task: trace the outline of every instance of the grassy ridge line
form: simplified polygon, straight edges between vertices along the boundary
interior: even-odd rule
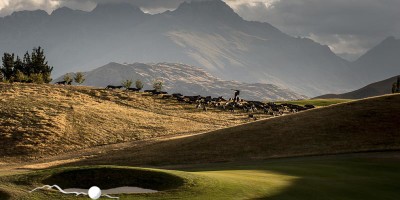
[[[277,157],[284,157],[343,153],[350,152],[357,152],[400,149],[400,128],[398,124],[398,113],[400,113],[400,95],[388,95],[380,97],[370,98],[316,109],[292,115],[275,118],[215,131],[205,134],[152,144],[142,149],[127,149],[84,161],[80,164],[91,163],[102,164],[113,163],[124,165],[147,164],[156,165],[194,163],[200,163],[262,159]],[[132,157],[136,158],[130,161]]]
[[[0,144],[4,150],[0,152],[0,156],[7,156],[1,161],[8,162],[13,159],[32,159],[90,147],[176,134],[195,133],[213,130],[246,122],[244,115],[233,115],[229,113],[210,110],[206,113],[197,111],[192,105],[184,105],[159,99],[139,93],[130,93],[123,91],[100,90],[88,87],[23,84],[0,84]]]
[[[341,103],[346,103],[352,101],[354,101],[350,99],[311,99],[307,100],[303,100],[289,101],[276,102],[280,104],[283,103],[287,103],[302,106],[309,105],[313,105],[319,107],[321,107],[333,105]]]

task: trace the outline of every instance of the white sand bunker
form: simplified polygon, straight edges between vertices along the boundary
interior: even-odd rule
[[[150,193],[156,193],[159,191],[149,189],[139,188],[141,187],[137,187],[123,186],[125,187],[120,187],[104,190],[102,190],[102,194],[133,194]],[[81,192],[85,193],[89,190],[88,189],[74,188],[67,188],[69,189],[64,189],[64,191],[69,192]]]

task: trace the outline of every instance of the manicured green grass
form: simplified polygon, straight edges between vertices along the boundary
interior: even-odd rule
[[[307,100],[303,100],[291,101],[277,102],[280,103],[286,103],[303,106],[306,105],[313,105],[318,107],[322,107],[331,105],[335,104],[348,102],[353,101],[350,99],[311,99]]]
[[[184,183],[176,188],[153,194],[129,195],[120,195],[121,199],[200,199],[266,199],[275,200],[279,199],[314,200],[327,199],[338,200],[363,200],[374,199],[397,200],[400,194],[400,160],[393,157],[363,156],[355,155],[351,156],[337,156],[283,159],[259,162],[212,164],[182,168],[178,171],[172,170],[156,170],[157,173],[164,173],[173,177],[179,177]],[[63,172],[65,168],[37,172],[25,175],[18,175],[0,178],[0,191],[5,191],[14,199],[88,199],[83,197],[78,198],[74,196],[62,195],[56,192],[42,191],[30,194],[25,191],[42,184],[41,181],[54,173]],[[136,168],[120,167],[116,169],[149,170]],[[177,184],[175,180],[165,184]]]
[[[220,178],[227,174],[233,175],[224,180],[237,181],[236,187],[245,189],[237,195],[248,195],[247,198],[275,200],[281,199],[284,200],[290,199],[303,200],[318,200],[322,199],[327,200],[335,200],[339,199],[343,200],[393,199],[398,199],[400,192],[400,162],[396,161],[384,160],[356,159],[326,159],[318,160],[309,159],[304,160],[280,161],[255,165],[241,165],[233,167],[228,166],[211,169],[207,171],[196,172],[199,174]],[[250,168],[255,173],[246,174]],[[240,181],[240,177],[248,179]],[[236,170],[227,170],[232,168]]]

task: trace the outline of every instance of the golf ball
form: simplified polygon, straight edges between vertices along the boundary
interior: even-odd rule
[[[95,186],[91,187],[88,191],[88,195],[91,199],[96,200],[100,198],[101,196],[101,189],[99,187]]]

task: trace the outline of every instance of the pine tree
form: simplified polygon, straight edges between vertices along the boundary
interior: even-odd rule
[[[399,93],[400,93],[400,76],[398,76],[397,81],[397,85],[396,92]]]
[[[51,73],[53,69],[54,68],[49,66],[45,56],[44,54],[44,50],[39,46],[38,48],[34,48],[31,55],[32,72],[36,74],[42,74],[43,80],[46,84],[47,83],[51,82]]]
[[[1,71],[3,75],[5,80],[9,81],[12,80],[12,79],[14,75],[14,54],[4,53],[4,55],[2,59],[2,66]]]
[[[392,86],[392,93],[396,93],[397,88],[397,84],[395,83],[393,83]]]
[[[40,47],[37,48],[34,48],[31,55],[27,51],[25,54],[22,61],[18,55],[15,61],[14,58],[15,58],[14,54],[4,53],[2,60],[2,66],[0,67],[0,71],[3,75],[3,80],[8,81],[26,82],[43,83],[48,83],[52,81],[51,77],[51,73],[54,68],[49,66],[44,54],[44,50]]]
[[[29,76],[31,76],[29,75],[33,73],[32,68],[32,64],[31,57],[28,51],[27,51],[24,56],[23,60],[24,70],[22,71],[25,75]]]
[[[4,82],[4,76],[1,70],[0,71],[0,82]],[[0,68],[1,68],[1,67],[0,66]]]
[[[14,63],[14,67],[15,75],[17,71],[21,71],[19,72],[26,74],[24,73],[25,69],[23,68],[25,68],[24,64],[20,58],[18,55]]]

